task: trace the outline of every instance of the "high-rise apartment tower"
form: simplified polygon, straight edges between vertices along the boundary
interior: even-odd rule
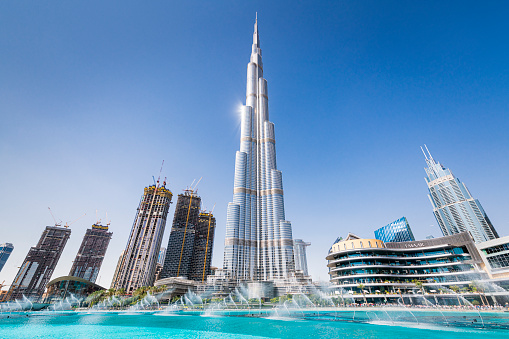
[[[104,226],[98,223],[93,225],[91,229],[87,229],[84,237],[71,269],[69,275],[81,278],[89,281],[95,283],[110,241],[113,233],[108,231],[109,225]]]
[[[464,183],[454,176],[450,170],[435,160],[431,155],[425,145],[427,153],[423,150],[428,168],[425,168],[427,176],[425,179],[430,193],[428,196],[432,205],[434,214],[445,237],[446,236],[463,232],[470,232],[475,242],[478,243],[498,238],[499,236],[478,200],[474,199]]]
[[[117,274],[114,278],[113,286],[117,289],[123,288],[128,295],[140,287],[147,286],[152,286],[154,282],[156,266],[166,223],[167,216],[172,197],[172,192],[165,187],[165,181],[161,187],[158,180],[156,185],[152,185],[144,189],[144,193],[141,199],[124,254]]]
[[[13,281],[9,290],[7,296],[4,300],[13,300],[20,299],[24,296],[36,302],[42,296],[46,286],[50,279],[67,242],[70,236],[71,232],[70,228],[55,226],[47,226],[43,232],[38,243],[35,247],[31,247],[25,259]]]
[[[229,203],[227,214],[224,259],[224,269],[232,278],[240,280],[273,280],[289,277],[294,270],[293,240],[291,223],[285,220],[282,174],[277,168],[276,163],[274,124],[269,121],[267,81],[263,77],[263,68],[257,20],[254,26],[252,50],[250,61],[247,67],[247,80],[246,103],[241,109],[241,127],[240,150],[236,152],[233,197],[233,202]]]
[[[12,252],[14,248],[14,246],[10,243],[3,243],[5,244],[0,244],[0,271],[1,271],[9,257]]]

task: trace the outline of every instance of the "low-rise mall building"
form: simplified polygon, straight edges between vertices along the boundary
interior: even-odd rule
[[[405,242],[390,242],[386,243],[377,239],[363,239],[351,233],[344,240],[340,238],[333,244],[327,256],[330,279],[336,294],[351,295],[353,300],[360,298],[374,303],[387,302],[397,302],[404,298],[430,293],[450,294],[454,297],[454,291],[476,284],[488,283],[489,275],[484,269],[486,265],[477,247],[469,233],[465,232],[439,238]]]

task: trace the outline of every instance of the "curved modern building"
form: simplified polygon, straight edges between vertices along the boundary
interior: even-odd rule
[[[44,302],[49,303],[57,301],[62,300],[68,297],[70,298],[74,297],[78,299],[83,298],[94,292],[106,289],[88,280],[79,277],[71,276],[63,276],[58,278],[54,279],[47,284],[47,289],[45,293]]]
[[[233,198],[233,202],[229,203],[227,213],[224,259],[224,268],[233,279],[240,280],[272,280],[288,278],[294,271],[293,239],[291,223],[285,220],[282,174],[277,168],[276,161],[274,124],[269,121],[267,80],[263,78],[263,67],[257,21],[255,22],[251,57],[247,67],[246,103],[241,109],[241,127],[240,150],[236,152]]]
[[[482,260],[470,235],[466,232],[444,237],[418,241],[385,243],[377,239],[362,239],[355,235],[349,233],[348,238],[335,242],[326,258],[328,262],[330,281],[337,289],[347,293],[360,293],[360,284],[364,285],[364,291],[374,295],[378,293],[388,293],[392,294],[405,293],[415,290],[417,281],[422,282],[424,286],[431,290],[437,290],[442,287],[448,287],[453,285],[466,286],[474,280],[486,279],[487,275],[480,267]]]

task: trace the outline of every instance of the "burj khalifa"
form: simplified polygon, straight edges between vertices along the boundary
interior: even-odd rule
[[[233,202],[229,203],[227,214],[224,259],[224,268],[232,279],[258,281],[275,280],[288,278],[294,271],[293,237],[291,223],[285,220],[282,174],[277,168],[276,161],[274,124],[269,122],[267,80],[263,78],[263,68],[257,20],[255,21],[251,57],[247,67],[247,80],[246,103],[241,109],[241,127],[240,150],[236,152],[233,198]]]

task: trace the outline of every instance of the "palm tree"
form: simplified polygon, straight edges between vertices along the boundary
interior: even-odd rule
[[[482,297],[478,282],[474,281],[472,281],[469,285],[470,288],[472,292],[477,293],[478,293],[480,298],[483,305],[484,306],[486,306],[484,299]]]
[[[366,306],[367,304],[367,299],[366,299],[364,290],[365,286],[364,284],[360,283],[359,285],[358,283],[358,288],[360,289],[364,299]]]
[[[126,292],[124,288],[120,288],[122,289],[118,289],[115,294],[117,296],[121,296],[126,294]]]

